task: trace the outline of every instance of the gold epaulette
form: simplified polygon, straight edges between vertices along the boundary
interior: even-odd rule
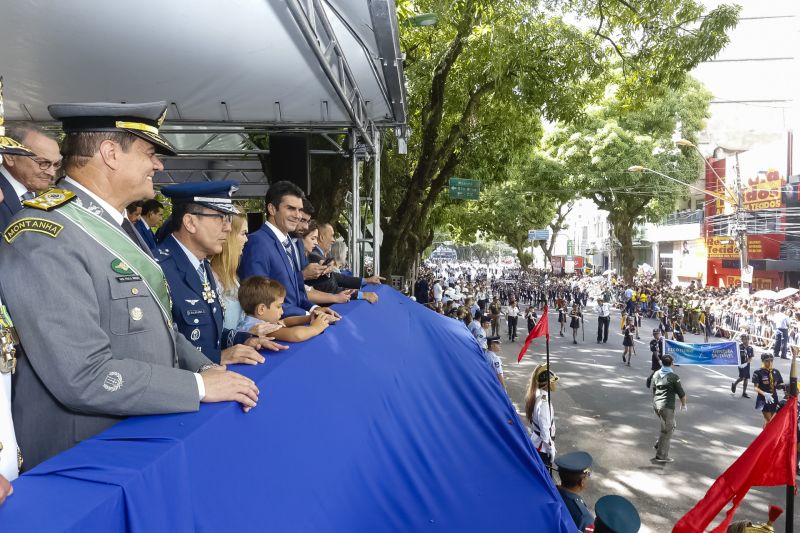
[[[53,188],[32,199],[23,202],[24,206],[46,211],[50,211],[64,205],[75,198],[76,194],[74,192],[63,189]]]

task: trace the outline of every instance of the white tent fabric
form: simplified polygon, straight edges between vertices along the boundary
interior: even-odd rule
[[[135,2],[102,2],[95,0],[40,0],[4,3],[0,20],[0,73],[4,76],[7,120],[50,121],[47,105],[54,102],[120,101],[135,102],[166,100],[172,103],[167,120],[206,123],[263,123],[278,124],[347,125],[352,122],[287,7],[290,0],[139,0]],[[378,125],[391,125],[404,122],[406,116],[397,116],[405,104],[402,89],[385,77],[392,67],[402,73],[394,7],[392,0],[326,0],[321,2],[366,104],[368,118]],[[381,50],[374,29],[379,22],[394,30],[395,57],[385,57],[386,49]],[[373,21],[374,4],[383,8],[391,20]]]

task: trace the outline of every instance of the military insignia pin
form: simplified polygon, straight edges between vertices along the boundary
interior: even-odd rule
[[[128,264],[121,260],[117,258],[111,262],[111,268],[115,273],[128,275],[134,273]]]

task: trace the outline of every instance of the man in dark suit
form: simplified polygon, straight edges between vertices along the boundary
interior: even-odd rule
[[[324,261],[324,258],[329,257],[332,245],[335,240],[335,234],[332,225],[328,223],[320,223],[318,226],[318,243],[313,252],[309,258],[309,263]],[[365,284],[379,284],[386,279],[376,275],[365,278],[349,276],[335,272],[331,274],[335,279],[340,288],[348,288],[359,289]],[[315,286],[312,279],[309,285]]]
[[[57,142],[35,126],[27,124],[20,124],[6,128],[6,135],[15,141],[26,146],[34,153],[34,157],[7,154],[3,156],[3,163],[0,167],[0,189],[3,193],[4,199],[0,204],[0,230],[5,229],[13,216],[22,209],[22,201],[30,199],[49,188],[56,173],[60,168],[62,160]]]
[[[345,290],[351,290],[351,300],[366,300],[373,304],[378,302],[378,296],[375,292],[362,291],[362,286],[366,283],[370,283],[379,284],[381,279],[377,275],[366,279],[342,274],[338,272],[326,270],[323,274],[314,279],[307,279],[306,282],[309,286],[319,291],[335,294]],[[318,254],[319,246],[315,246],[313,251],[308,256],[309,265],[317,264],[327,268],[324,256]],[[316,221],[311,221],[311,228],[317,229],[320,234],[323,228],[317,226]]]
[[[338,314],[329,309],[316,307],[307,297],[303,278],[301,255],[290,234],[296,230],[302,216],[304,192],[295,185],[285,180],[271,184],[266,194],[267,222],[258,230],[251,234],[243,252],[239,273],[241,279],[256,275],[264,276],[277,281],[285,287],[287,293],[284,302],[284,317],[305,315],[312,311],[328,313],[338,318]]]
[[[141,236],[144,241],[151,250],[155,251],[157,245],[152,228],[160,226],[163,221],[163,216],[164,206],[157,200],[151,199],[142,202],[140,218],[134,224],[134,226]]]

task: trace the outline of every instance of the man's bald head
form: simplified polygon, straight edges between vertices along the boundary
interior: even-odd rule
[[[318,243],[319,247],[323,250],[326,255],[330,253],[331,247],[335,239],[333,227],[330,223],[322,223],[317,227],[319,228],[318,239]]]

